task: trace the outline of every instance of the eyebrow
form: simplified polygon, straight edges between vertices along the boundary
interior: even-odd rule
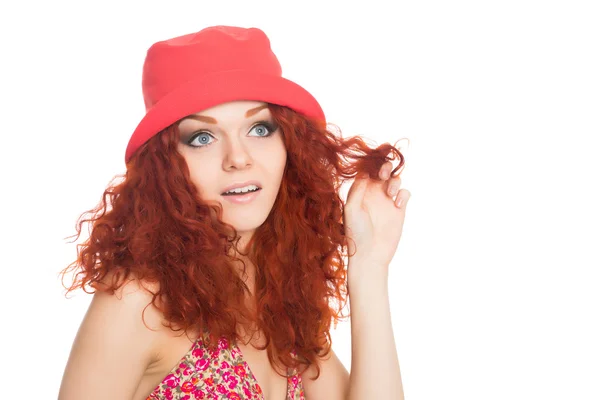
[[[186,117],[181,120],[189,119],[187,118],[197,120],[203,122],[214,124],[217,124],[218,122],[215,118],[207,116],[197,115],[193,114]],[[268,106],[267,104],[263,104],[263,105],[250,109],[246,111],[245,117],[248,118],[252,116]]]

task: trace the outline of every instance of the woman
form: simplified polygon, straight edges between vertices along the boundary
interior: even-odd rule
[[[400,188],[400,178],[394,174],[405,162],[399,150],[387,143],[371,150],[359,137],[344,139],[327,130],[326,118],[318,102],[305,89],[281,76],[281,68],[264,33],[260,29],[218,26],[153,44],[148,51],[143,70],[143,91],[147,113],[130,138],[125,157],[127,169],[123,181],[111,184],[89,218],[78,221],[78,236],[84,222],[92,223],[91,237],[83,244],[76,261],[64,270],[80,269],[67,292],[90,285],[96,292],[75,339],[61,386],[59,399],[243,399],[247,398],[288,399],[403,398],[400,374],[392,332],[387,293],[387,269],[400,239],[409,192]],[[330,323],[345,317],[340,313],[349,295],[351,299],[353,368],[350,376],[331,348]],[[345,205],[338,195],[342,181],[356,177]],[[400,163],[392,172],[392,159],[400,158]]]

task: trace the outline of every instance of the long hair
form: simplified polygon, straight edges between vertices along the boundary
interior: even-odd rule
[[[81,234],[83,223],[90,223],[90,238],[77,246],[77,259],[61,272],[77,271],[66,294],[80,287],[87,293],[86,286],[113,294],[129,277],[156,284],[151,303],[161,311],[170,328],[176,331],[192,329],[210,333],[209,348],[216,348],[218,339],[237,340],[236,323],[250,322],[264,332],[269,362],[304,371],[311,365],[317,365],[316,380],[321,373],[316,359],[327,355],[331,348],[330,325],[348,317],[342,313],[348,298],[347,274],[348,238],[344,233],[343,202],[339,195],[341,184],[365,172],[376,178],[382,163],[400,158],[393,174],[404,165],[404,157],[397,148],[387,143],[371,149],[359,135],[343,140],[338,127],[303,116],[286,107],[269,104],[269,108],[282,133],[287,151],[287,163],[275,203],[265,222],[257,228],[244,250],[237,248],[239,238],[234,227],[221,221],[222,208],[203,201],[191,180],[186,161],[177,150],[179,134],[176,122],[149,140],[130,158],[121,181],[111,180],[96,208],[82,213],[76,224],[76,240]],[[248,290],[233,262],[230,251],[234,248],[256,265],[255,297],[252,306],[246,302]]]

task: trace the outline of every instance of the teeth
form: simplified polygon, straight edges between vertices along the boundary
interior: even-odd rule
[[[258,188],[256,185],[251,185],[241,188],[234,189],[226,192],[224,193],[246,193],[250,191],[254,191],[259,189]]]

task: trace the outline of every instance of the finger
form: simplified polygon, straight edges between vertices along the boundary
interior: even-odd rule
[[[411,196],[411,194],[408,190],[404,189],[403,189],[398,192],[398,196],[394,202],[395,206],[399,208],[405,208],[407,203]]]
[[[378,174],[380,179],[382,180],[386,180],[390,178],[391,172],[393,170],[393,166],[392,162],[388,161],[381,166],[381,167]]]
[[[370,178],[368,174],[366,172],[360,176],[355,177],[354,181],[348,192],[346,204],[349,205],[358,202],[359,205],[362,201],[366,187]]]
[[[389,180],[388,179],[387,189],[386,191],[388,196],[393,197],[397,194],[400,189],[401,184],[401,180],[400,176],[398,176]]]

